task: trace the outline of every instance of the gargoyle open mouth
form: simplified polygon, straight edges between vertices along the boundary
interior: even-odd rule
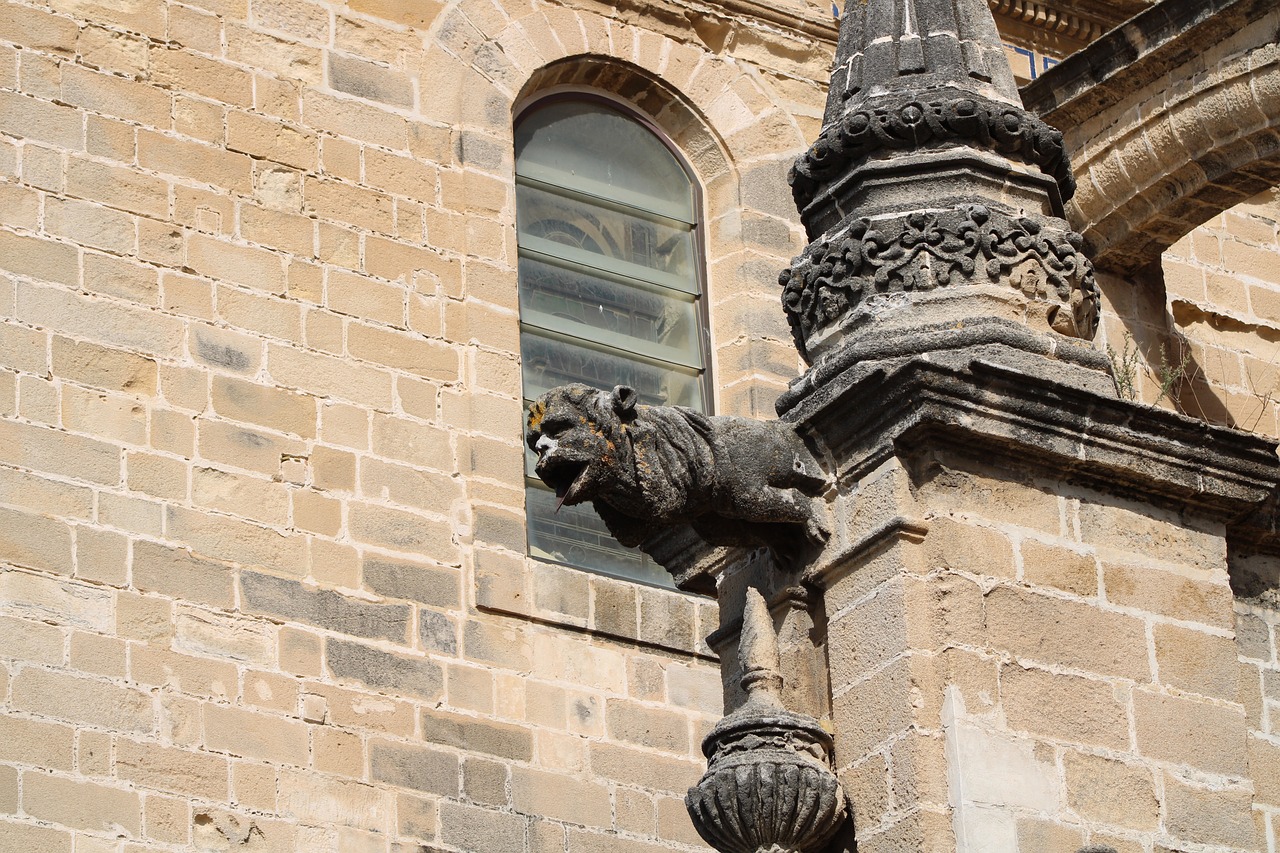
[[[545,457],[536,466],[536,472],[543,481],[554,490],[557,497],[556,512],[566,503],[573,505],[579,502],[577,495],[585,485],[589,466],[587,462]]]

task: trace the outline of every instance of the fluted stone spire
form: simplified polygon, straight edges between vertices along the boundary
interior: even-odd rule
[[[1014,78],[1001,49],[994,22],[984,0],[959,0],[943,3],[915,0],[884,2],[854,0],[846,6],[834,63],[824,123],[828,124],[870,100],[907,91],[913,98],[921,93],[947,90],[979,96],[1021,108]]]
[[[788,176],[812,245],[782,274],[783,300],[800,352],[809,362],[878,327],[893,329],[996,316],[1077,338],[1091,339],[1096,329],[1098,298],[1091,267],[1063,218],[1063,205],[1075,189],[1061,134],[1023,109],[986,0],[846,0],[822,133]]]

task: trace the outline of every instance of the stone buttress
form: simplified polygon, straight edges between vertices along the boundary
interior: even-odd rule
[[[751,815],[713,816],[706,793],[690,792],[690,812],[719,851],[817,850],[922,851],[1133,849],[1257,850],[1245,702],[1236,678],[1232,577],[1247,565],[1275,574],[1273,493],[1280,475],[1273,443],[1119,398],[1107,359],[1093,343],[1100,304],[1091,264],[1062,216],[1074,185],[1061,134],[1022,109],[985,0],[851,0],[844,12],[823,129],[789,176],[811,244],[780,277],[783,306],[807,369],[776,403],[780,418],[802,434],[830,481],[821,499],[830,519],[831,537],[785,565],[757,547],[715,548],[672,534],[646,545],[685,588],[717,592],[723,627],[709,641],[722,655],[729,718],[708,739],[709,779],[726,778],[725,732],[762,702],[732,651],[760,592],[777,629],[783,682],[768,692],[771,709],[823,720],[833,739],[807,767],[830,761],[849,800],[851,819],[836,836],[775,833],[775,847],[723,825],[753,825]],[[776,761],[776,744],[823,738],[794,734],[757,743],[760,766]],[[758,792],[724,799],[738,810],[763,801]],[[735,741],[733,766],[747,767],[749,750]],[[759,784],[760,772],[738,769],[737,782]]]

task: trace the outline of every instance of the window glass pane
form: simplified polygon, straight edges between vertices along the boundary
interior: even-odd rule
[[[606,391],[617,385],[631,385],[645,405],[681,405],[705,412],[703,373],[705,363],[699,306],[701,275],[694,234],[696,223],[693,184],[673,153],[645,125],[595,101],[553,102],[526,114],[516,129],[517,210],[522,368],[526,403],[560,384],[581,383]],[[534,475],[535,454],[526,449],[525,465],[529,550],[534,557],[670,587],[671,577],[638,549],[625,548],[615,541],[589,504],[556,509],[556,498]]]
[[[601,267],[626,276],[642,279],[695,293],[696,281],[690,226],[670,220],[638,215],[634,210],[612,208],[590,203],[580,198],[560,195],[537,187],[522,185],[517,188],[517,218],[521,246],[568,259]]]
[[[693,368],[702,367],[695,305],[691,297],[679,298],[671,291],[662,292],[626,284],[597,275],[582,269],[522,256],[519,261],[521,320],[526,324]]]
[[[667,148],[646,128],[630,118],[588,102],[561,102],[542,107],[521,121],[515,133],[517,174],[580,190],[678,218],[690,223],[694,222],[692,189],[686,174]]]
[[[614,540],[603,523],[589,505],[563,506],[556,512],[556,495],[539,484],[530,484],[526,490],[526,506],[529,524],[529,546],[531,555],[543,559],[578,567],[588,567],[600,572],[668,587],[672,584],[669,574],[638,549],[624,547]]]
[[[521,334],[522,364],[525,396],[533,400],[555,386],[579,382],[607,391],[618,385],[627,385],[637,390],[641,403],[648,405],[682,405],[703,411],[702,386],[697,371],[632,359],[613,352],[548,336],[527,328]]]

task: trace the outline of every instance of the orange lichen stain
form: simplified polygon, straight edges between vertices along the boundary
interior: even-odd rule
[[[539,430],[546,413],[545,406],[542,402],[537,401],[531,404],[528,417],[528,423],[529,429],[535,431]]]

